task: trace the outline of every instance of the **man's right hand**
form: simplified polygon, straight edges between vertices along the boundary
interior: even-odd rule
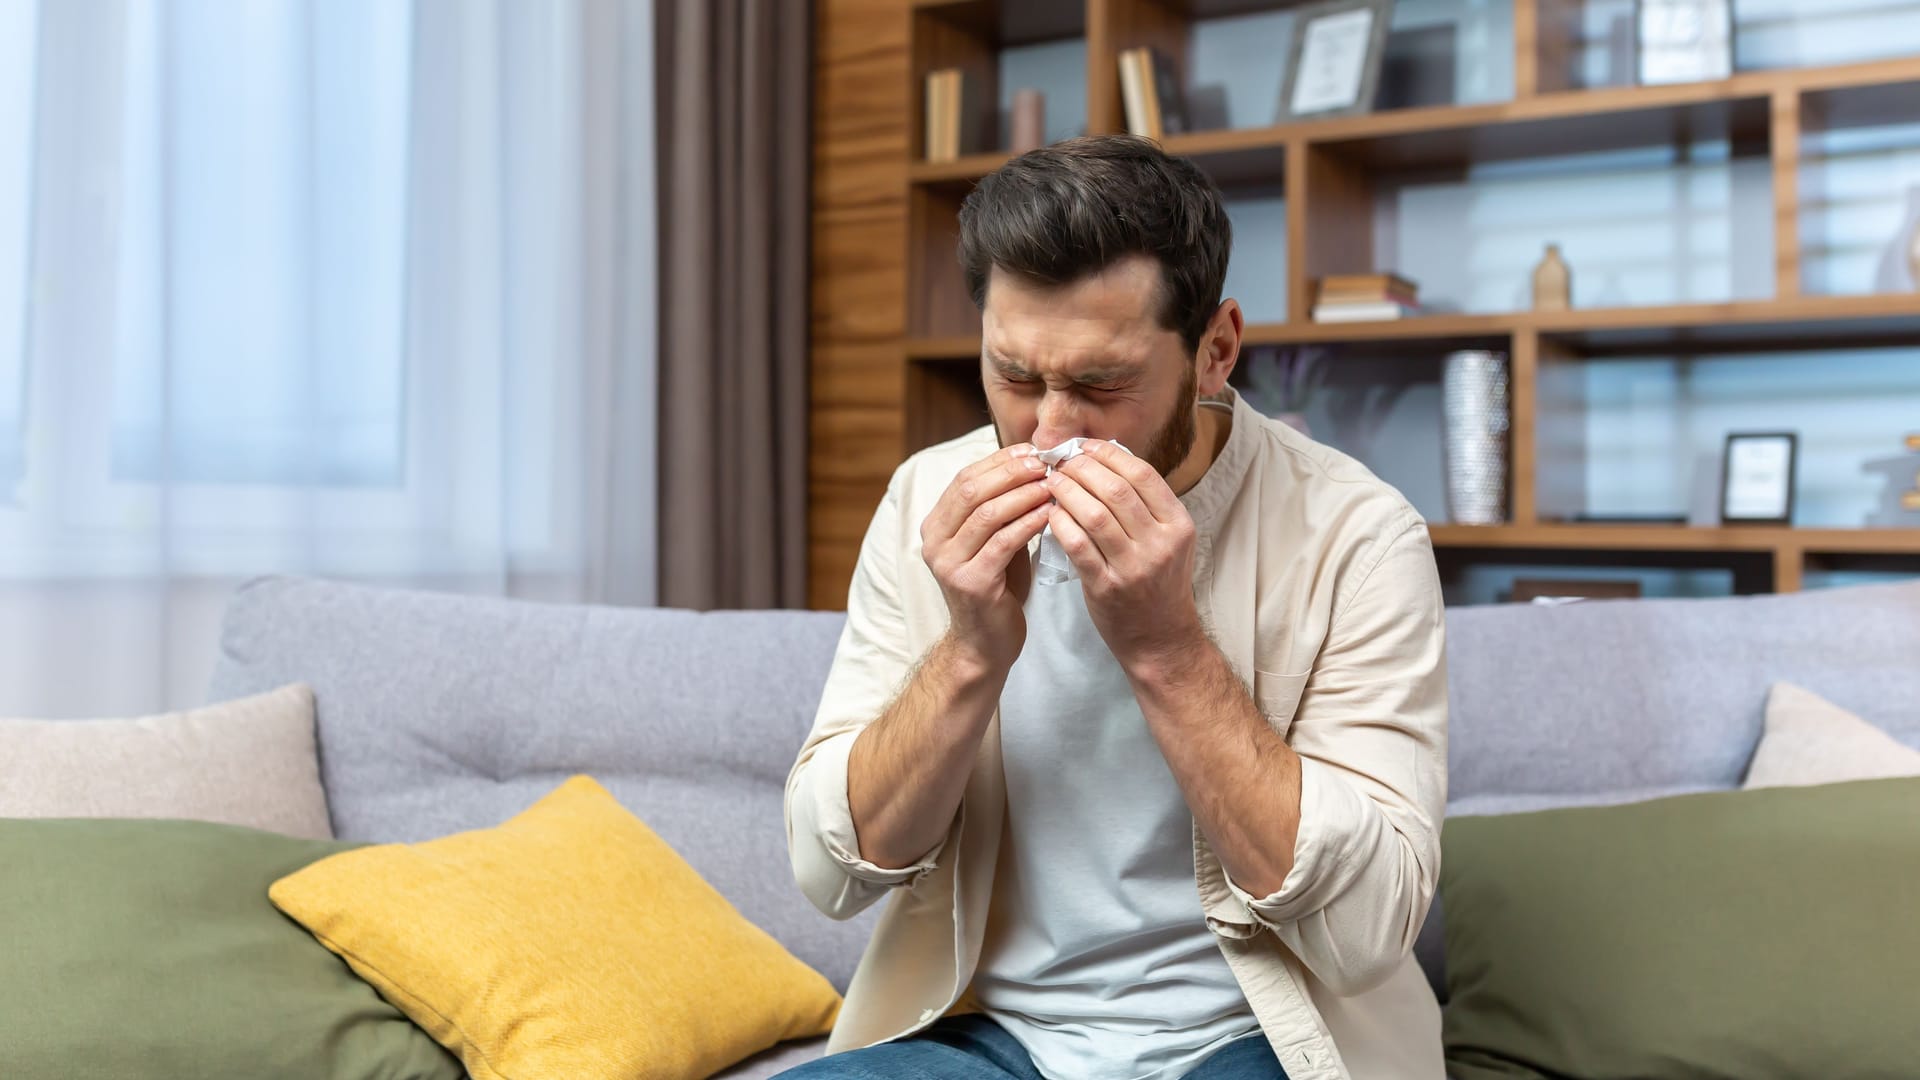
[[[1026,629],[1023,608],[1031,580],[1031,568],[1026,556],[1027,544],[1045,529],[1052,496],[1039,481],[1046,473],[1030,444],[1019,444],[1001,449],[958,473],[921,525],[923,558],[942,589],[950,614],[949,637],[953,645],[991,672],[1009,670],[1024,645]]]

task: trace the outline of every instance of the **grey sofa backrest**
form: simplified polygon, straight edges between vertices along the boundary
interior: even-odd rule
[[[801,897],[789,874],[780,806],[785,775],[809,727],[844,617],[802,612],[712,613],[549,605],[271,577],[244,585],[229,605],[210,700],[237,697],[300,679],[315,686],[323,773],[338,834],[365,840],[417,840],[499,823],[577,771],[597,776],[751,919],[844,989],[881,906],[844,925],[824,919]],[[1449,610],[1450,813],[1481,813],[1632,799],[1736,786],[1759,736],[1767,690],[1777,679],[1797,682],[1920,748],[1920,583],[1754,598],[1466,608]],[[1442,977],[1437,904],[1418,952],[1436,987]]]
[[[1450,813],[1496,812],[1577,803],[1609,802],[1737,786],[1760,736],[1768,690],[1775,681],[1792,681],[1854,712],[1911,745],[1920,746],[1920,582],[1744,598],[1583,603],[1559,607],[1512,605],[1450,609],[1448,614],[1450,694]]]
[[[527,807],[570,775],[590,773],[677,850],[743,913],[844,990],[880,908],[847,923],[832,922],[810,907],[791,878],[781,815],[785,776],[810,726],[844,616],[809,612],[711,613],[543,604],[270,577],[243,585],[229,603],[210,700],[227,699],[297,680],[314,686],[322,772],[338,836],[373,841],[413,841],[494,825]]]

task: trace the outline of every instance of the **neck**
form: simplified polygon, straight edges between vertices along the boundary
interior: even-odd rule
[[[1231,414],[1220,409],[1196,406],[1196,438],[1185,459],[1167,477],[1168,485],[1176,495],[1183,495],[1199,482],[1223,450],[1231,429]]]

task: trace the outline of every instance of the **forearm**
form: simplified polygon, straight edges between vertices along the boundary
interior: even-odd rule
[[[1301,761],[1281,735],[1269,725],[1218,648],[1204,638],[1164,664],[1148,666],[1133,675],[1133,690],[1148,724],[1203,834],[1231,878],[1257,896],[1279,891],[1293,865],[1301,808]]]
[[[887,870],[908,867],[944,838],[963,796],[980,741],[998,703],[1007,672],[996,671],[944,637],[927,654],[896,699],[876,721],[860,732],[848,757],[847,795],[861,857]]]

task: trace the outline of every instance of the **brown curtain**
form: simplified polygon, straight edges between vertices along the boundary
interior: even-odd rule
[[[660,599],[665,606],[707,609],[805,606],[808,209],[811,3],[804,0],[656,0],[660,199]]]

